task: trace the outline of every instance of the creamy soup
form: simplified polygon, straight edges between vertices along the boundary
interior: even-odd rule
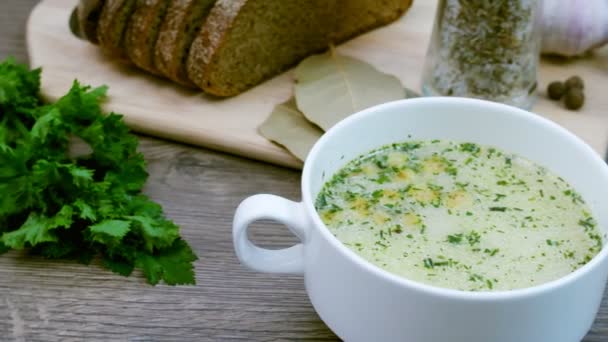
[[[603,240],[589,208],[582,197],[563,179],[530,160],[490,147],[469,143],[433,140],[390,145],[374,151],[349,163],[326,183],[316,200],[315,206],[326,226],[344,244],[370,262],[388,271],[412,280],[441,287],[472,291],[493,291],[530,287],[562,277],[587,263],[601,250]]]

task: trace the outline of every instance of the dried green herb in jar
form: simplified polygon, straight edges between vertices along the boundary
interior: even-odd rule
[[[424,81],[424,92],[428,95],[459,96],[481,98],[528,108],[532,103],[536,87],[536,78],[538,63],[540,36],[538,32],[538,20],[539,2],[535,0],[440,0],[432,41],[427,57]]]

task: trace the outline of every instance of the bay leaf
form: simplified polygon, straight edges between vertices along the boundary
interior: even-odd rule
[[[323,133],[321,129],[307,120],[301,112],[297,109],[295,100],[292,96],[287,102],[277,105],[269,116],[258,128],[258,132],[264,137],[281,145],[299,159],[304,161],[310,150]]]
[[[300,63],[295,70],[296,83],[295,88],[295,94],[297,106],[308,119],[326,131],[341,120],[352,114],[375,105],[395,100],[406,98],[405,90],[398,79],[394,76],[382,73],[369,64],[353,58],[337,54],[332,46],[327,53],[311,56]]]

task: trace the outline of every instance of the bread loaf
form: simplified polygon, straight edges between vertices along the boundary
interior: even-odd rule
[[[310,54],[323,50],[331,43],[339,43],[361,33],[395,20],[411,5],[411,0],[311,0],[289,1],[257,0],[218,0],[203,26],[199,35],[193,42],[187,64],[189,77],[194,83],[208,93],[220,96],[231,96],[236,95],[285,70]]]
[[[124,47],[124,34],[133,11],[135,7],[136,0],[106,0],[101,11],[97,28],[97,36],[98,42],[102,50],[107,54],[116,58],[125,59],[127,56]]]
[[[94,43],[98,43],[97,36],[97,28],[99,20],[100,15],[104,4],[104,0],[81,0],[78,7],[77,11],[79,22],[79,32],[82,37],[89,40]]]
[[[80,17],[81,26],[88,26],[88,32],[95,31],[100,47],[109,54],[119,57],[128,56],[131,61],[144,70],[163,75],[180,84],[199,87],[209,94],[220,96],[234,96],[289,68],[307,56],[325,49],[332,43],[339,43],[359,34],[394,21],[411,6],[412,0],[168,0],[81,0],[81,7],[94,8],[100,15],[96,26]],[[91,20],[95,19],[94,11],[89,11],[86,19]]]
[[[172,80],[183,85],[194,87],[194,83],[191,82],[186,73],[186,62],[192,42],[198,33],[208,14],[215,1],[216,0],[173,0],[160,30],[154,53],[154,59],[156,67],[167,77]]]
[[[135,7],[129,21],[125,35],[125,50],[130,60],[137,66],[153,74],[160,74],[154,63],[154,52],[159,30],[165,18],[166,13],[171,1],[169,0],[137,0]]]

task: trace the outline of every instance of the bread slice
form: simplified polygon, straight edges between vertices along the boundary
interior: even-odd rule
[[[186,70],[186,62],[192,42],[198,33],[210,10],[216,0],[173,0],[168,10],[168,13],[160,30],[156,44],[154,56],[154,61],[157,68],[167,77],[174,81],[183,85],[194,87],[194,83],[189,80]]]
[[[154,63],[154,52],[159,30],[165,18],[169,6],[171,2],[170,0],[138,0],[128,23],[125,35],[125,49],[130,60],[137,66],[153,74],[160,74]]]
[[[77,10],[78,16],[78,21],[80,32],[81,37],[88,40],[94,44],[98,43],[97,34],[97,29],[99,18],[101,14],[104,4],[105,0],[80,0]]]
[[[124,35],[131,15],[135,7],[136,0],[105,0],[99,19],[97,30],[97,36],[100,47],[106,53],[120,59],[126,59],[127,56],[124,47]]]
[[[310,0],[288,1],[264,0],[218,0],[209,15],[199,34],[192,45],[187,64],[189,78],[198,86],[208,93],[220,96],[233,96],[288,68],[310,54],[323,50],[331,43],[339,43],[361,33],[395,20],[410,7],[412,0]]]

